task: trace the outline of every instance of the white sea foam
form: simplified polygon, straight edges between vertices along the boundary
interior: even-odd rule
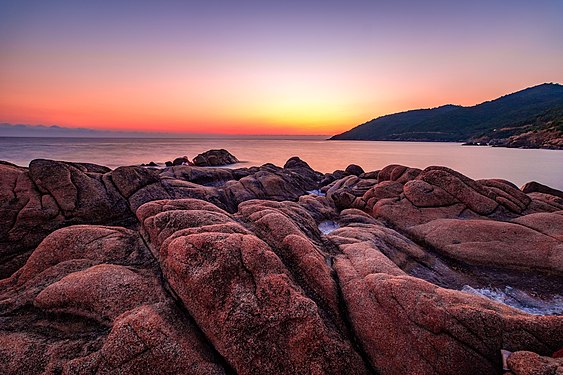
[[[315,190],[311,190],[307,191],[308,194],[313,195],[322,196],[326,196],[326,194],[322,192],[318,189],[313,189]]]
[[[318,225],[318,229],[325,235],[330,233],[339,228],[341,227],[335,222],[333,221],[323,221]]]
[[[563,296],[557,295],[547,300],[536,298],[518,289],[508,286],[504,287],[504,289],[496,288],[474,288],[464,284],[462,291],[473,294],[482,296],[515,308],[530,314],[537,315],[563,315]]]

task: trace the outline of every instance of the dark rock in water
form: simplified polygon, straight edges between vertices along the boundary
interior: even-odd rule
[[[147,164],[142,163],[144,164],[141,164],[141,166],[144,166],[155,167],[159,166],[154,162],[152,161]]]
[[[358,176],[364,173],[364,170],[359,166],[355,164],[351,164],[346,167],[345,172],[352,175]]]
[[[533,181],[525,184],[521,189],[526,194],[535,192],[547,194],[561,198],[563,198],[563,191],[558,190],[539,183],[535,181]]]
[[[465,146],[488,146],[488,143],[484,142],[479,142],[470,141],[463,143],[460,145]]]
[[[169,167],[173,166],[173,162],[171,161],[166,161],[165,164],[166,167]]]
[[[199,166],[219,166],[237,163],[239,162],[237,158],[226,150],[224,149],[220,149],[216,150],[210,150],[196,156],[193,161],[194,165]]]
[[[132,166],[110,169],[92,164],[34,160],[27,169],[0,161],[0,374],[72,373],[301,374],[496,374],[502,371],[501,349],[506,356],[505,367],[511,374],[552,373],[562,361],[549,357],[562,348],[563,320],[561,309],[548,303],[561,301],[563,266],[563,200],[547,187],[519,188],[501,179],[474,180],[446,167],[411,168],[393,164],[379,171],[358,174],[340,171],[326,176],[313,170],[305,161],[293,156],[282,168],[269,163],[259,167],[230,169],[178,165],[163,169]],[[326,196],[309,194],[322,191]]]
[[[184,157],[179,157],[175,159],[174,160],[172,163],[173,166],[184,165],[193,165],[193,163],[189,160],[187,156],[182,156]]]
[[[339,180],[349,175],[350,174],[343,170],[336,170],[332,173],[328,173],[324,174],[324,178],[321,182],[321,186],[329,185],[331,183],[337,180]]]

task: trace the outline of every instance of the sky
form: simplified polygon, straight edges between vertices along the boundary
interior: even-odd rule
[[[54,125],[108,130],[227,134],[335,134],[381,115],[417,108],[428,108],[446,104],[472,105],[545,82],[563,82],[563,1],[495,1],[353,1],[337,0],[309,1],[232,0],[180,1],[0,0],[0,123]]]

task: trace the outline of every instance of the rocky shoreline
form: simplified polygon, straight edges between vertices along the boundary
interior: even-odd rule
[[[356,164],[330,174],[318,173],[296,156],[281,167],[269,163],[259,167],[227,169],[181,165],[162,168],[127,166],[112,169],[94,164],[34,159],[27,168],[0,161],[0,374],[180,373],[185,374],[368,374],[555,374],[563,369],[563,318],[561,309],[563,284],[563,192],[533,182],[520,189],[505,179],[474,180],[446,167],[411,168],[395,164],[369,173]]]

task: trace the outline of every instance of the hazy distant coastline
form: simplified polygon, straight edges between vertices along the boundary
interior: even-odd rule
[[[469,107],[450,104],[430,109],[417,109],[378,117],[345,132],[332,136],[331,140],[432,141],[469,142],[467,144],[500,146],[514,148],[524,148],[563,149],[563,85],[555,83],[545,83]]]
[[[86,128],[71,128],[54,125],[40,125],[20,124],[0,123],[0,137],[38,137],[61,138],[174,138],[200,138],[231,139],[280,139],[289,140],[294,139],[298,140],[307,139],[326,139],[329,135],[296,135],[240,134],[179,133],[159,132],[122,131],[116,130],[105,130]]]

